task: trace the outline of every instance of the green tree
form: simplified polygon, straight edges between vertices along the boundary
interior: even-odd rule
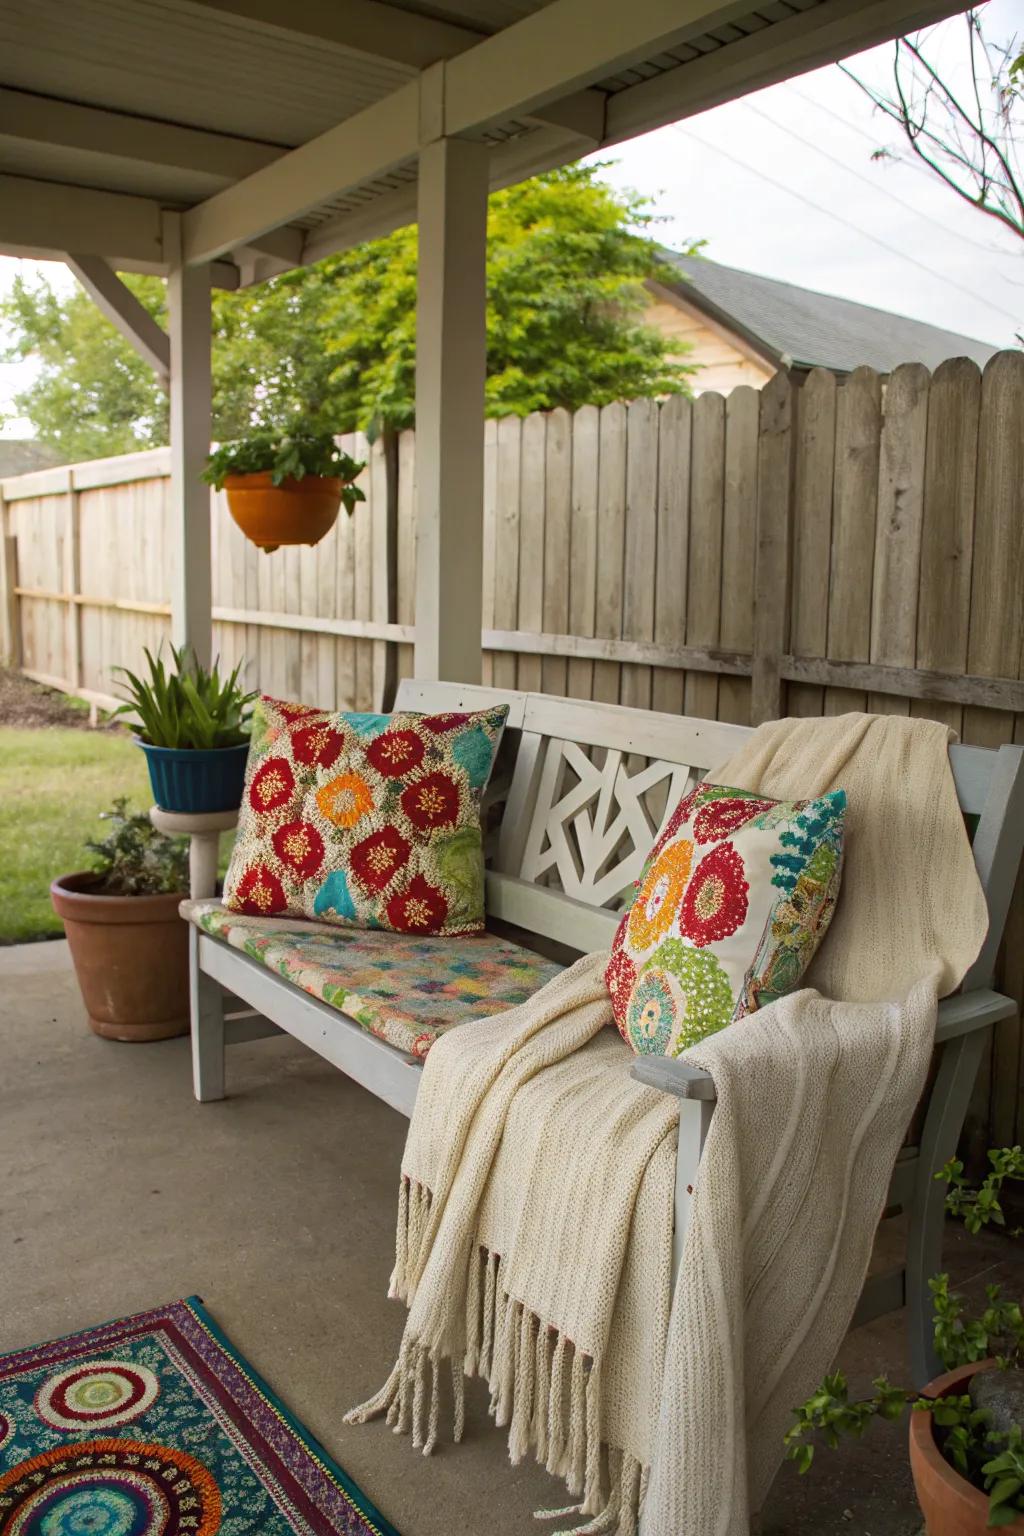
[[[689,368],[667,357],[664,338],[643,322],[645,280],[662,275],[672,280],[649,233],[652,219],[644,198],[615,191],[599,179],[598,168],[572,165],[500,192],[491,197],[488,232],[488,343],[487,414],[494,416],[684,391]],[[276,424],[297,414],[310,426],[377,431],[405,427],[414,421],[416,231],[410,227],[238,293],[216,293],[213,306],[214,436],[221,441],[239,436],[253,423]],[[36,379],[15,401],[15,412],[31,420],[39,437],[71,457],[92,457],[166,442],[167,404],[148,369],[80,291],[58,297],[46,283],[17,280],[0,313],[8,331],[7,358],[36,355],[42,365]],[[153,278],[127,277],[127,283],[158,319],[164,319],[163,283]]]

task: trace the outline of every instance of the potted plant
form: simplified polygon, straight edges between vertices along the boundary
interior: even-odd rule
[[[159,653],[145,652],[149,676],[143,679],[124,667],[116,669],[126,681],[119,685],[126,702],[114,713],[136,716],[138,724],[135,740],[145,754],[154,798],[159,808],[172,813],[201,814],[233,810],[241,804],[251,725],[251,705],[257,693],[245,691],[239,680],[241,663],[223,680],[216,663],[208,671],[184,648],[171,648],[174,669],[167,669]]]
[[[187,925],[180,918],[177,907],[188,890],[188,850],[183,839],[167,838],[153,827],[146,815],[129,813],[126,799],[120,796],[102,818],[111,824],[107,837],[85,844],[93,859],[93,869],[60,876],[51,884],[51,900],[64,926],[90,1026],[101,1037],[123,1041],[152,1041],[186,1033],[189,1026]]]
[[[786,1434],[788,1453],[803,1474],[811,1467],[815,1449],[807,1437],[817,1431],[833,1449],[845,1434],[860,1435],[875,1416],[894,1421],[910,1405],[910,1461],[918,1502],[925,1519],[927,1536],[977,1536],[997,1526],[1024,1532],[1024,1312],[1019,1301],[1004,1300],[997,1285],[986,1288],[987,1305],[978,1318],[967,1317],[963,1298],[949,1291],[948,1276],[940,1274],[929,1281],[934,1307],[935,1347],[947,1370],[918,1394],[891,1385],[885,1375],[875,1379],[873,1397],[851,1402],[843,1373],[831,1374],[796,1412],[796,1422]],[[990,1222],[1006,1225],[998,1194],[1005,1179],[1024,1179],[1024,1150],[1019,1146],[989,1151],[990,1172],[977,1190],[964,1179],[962,1162],[955,1159],[936,1176],[950,1183],[947,1206],[974,1233]]]
[[[238,441],[222,445],[210,455],[203,478],[217,489],[225,488],[231,516],[249,539],[269,554],[282,545],[315,544],[333,527],[342,502],[350,515],[357,503],[365,500],[364,492],[353,483],[365,466],[341,450],[330,433],[260,428]]]

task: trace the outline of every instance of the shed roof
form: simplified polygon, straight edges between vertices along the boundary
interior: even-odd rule
[[[966,355],[982,367],[998,349],[990,344],[888,311],[825,294],[708,260],[665,251],[665,259],[687,279],[676,288],[679,295],[720,323],[738,330],[774,363],[807,368],[821,366],[836,372],[848,372],[863,364],[886,374],[905,361],[921,362],[931,370],[947,358]]]

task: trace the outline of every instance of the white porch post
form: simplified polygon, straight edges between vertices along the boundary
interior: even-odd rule
[[[172,592],[172,638],[175,645],[189,645],[202,665],[209,665],[212,652],[210,488],[199,478],[211,445],[211,277],[209,264],[187,268],[180,262],[180,215],[164,215],[164,246],[171,264],[168,282],[168,326],[170,342],[170,422],[172,523],[176,536]]]
[[[488,151],[482,143],[442,138],[422,148],[419,155],[416,415],[417,547],[415,677],[479,684],[481,677],[485,330]]]

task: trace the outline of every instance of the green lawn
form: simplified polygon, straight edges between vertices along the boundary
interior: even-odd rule
[[[126,794],[134,806],[146,809],[152,802],[144,758],[126,734],[67,728],[27,729],[0,727],[0,943],[18,942],[64,931],[50,904],[49,884],[56,875],[88,867],[83,842],[102,833],[98,815],[119,794]]]

